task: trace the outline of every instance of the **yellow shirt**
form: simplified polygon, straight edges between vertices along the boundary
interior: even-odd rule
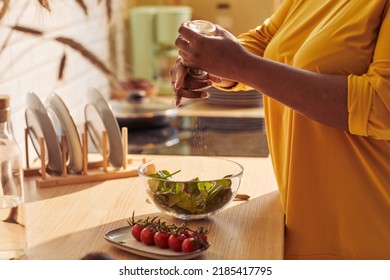
[[[270,151],[286,217],[286,234],[285,257],[295,259],[390,259],[390,19],[389,0],[285,0],[277,12],[262,25],[238,37],[244,47],[255,54],[300,68],[327,74],[343,74],[348,76],[348,106],[350,131],[346,132],[315,122],[272,99],[264,96],[266,123]],[[239,85],[235,89],[244,89],[245,85]]]

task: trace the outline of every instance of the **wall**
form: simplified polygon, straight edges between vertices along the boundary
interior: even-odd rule
[[[265,19],[271,15],[274,10],[279,6],[282,0],[195,0],[125,0],[128,8],[138,5],[185,5],[191,7],[193,10],[193,19],[203,19],[215,22],[228,29],[234,34],[237,35],[262,23]],[[218,9],[220,5],[224,6],[228,6],[228,9]]]
[[[176,5],[183,5],[191,7],[193,12],[192,19],[203,19],[218,23],[224,27],[223,21],[225,22],[230,22],[228,28],[233,34],[237,35],[250,29],[255,27],[260,24],[275,11],[282,1],[283,0],[195,0],[124,0],[123,19],[124,28],[126,29],[124,41],[127,51],[122,59],[126,62],[124,68],[127,73],[132,73],[132,61],[131,52],[132,44],[130,36],[130,18],[131,9],[136,6],[146,6],[150,5],[154,6],[165,5],[163,6]],[[218,4],[227,4],[230,9],[222,11],[218,9]]]
[[[49,5],[46,9],[39,4],[46,1],[19,0],[11,0],[7,12],[0,22],[0,93],[11,95],[11,116],[15,135],[20,147],[24,152],[24,135],[25,121],[24,116],[26,105],[26,94],[31,91],[36,93],[44,103],[50,93],[54,92],[61,96],[78,126],[82,126],[84,119],[83,113],[85,101],[85,93],[89,87],[95,87],[108,97],[110,93],[108,77],[77,51],[52,39],[57,36],[65,36],[79,42],[104,63],[110,66],[110,46],[108,41],[109,29],[107,8],[104,1],[92,0],[84,0],[87,9],[83,10],[77,1],[61,1],[55,0],[47,1]],[[35,36],[24,32],[12,31],[9,27],[16,24],[25,26],[46,32],[44,36]],[[111,12],[114,19],[121,9],[121,1],[112,1]],[[64,53],[67,57],[62,79],[58,78],[60,63]],[[30,158],[36,158],[35,152],[30,144]],[[0,2],[0,9],[5,7]]]
[[[183,0],[183,4],[193,7],[193,19],[205,19],[216,23],[227,29],[235,35],[238,35],[261,24],[266,18],[268,18],[281,2],[281,0],[199,0],[195,1],[187,0]],[[228,7],[224,9],[219,7]]]

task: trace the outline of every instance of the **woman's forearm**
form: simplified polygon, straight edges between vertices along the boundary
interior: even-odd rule
[[[321,74],[296,68],[280,63],[262,58],[248,53],[244,53],[236,64],[235,70],[231,72],[232,77],[258,90],[268,96],[290,107],[300,113],[314,120],[330,126],[348,131],[347,87],[347,76],[343,75],[333,75]]]
[[[218,29],[218,36],[205,36],[197,33],[182,25],[179,29],[180,36],[176,42],[183,65],[190,68],[202,69],[217,76],[234,81],[238,81],[254,88],[266,95],[280,102],[302,114],[314,120],[330,126],[348,131],[347,84],[347,75],[330,75],[317,73],[296,68],[288,65],[263,58],[245,50],[239,41],[235,39],[233,35],[222,29]]]

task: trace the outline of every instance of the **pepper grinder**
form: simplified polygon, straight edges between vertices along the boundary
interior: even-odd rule
[[[206,35],[210,36],[214,35],[216,30],[216,26],[212,23],[208,21],[202,20],[194,20],[187,23],[187,26],[197,33]],[[190,69],[189,68],[188,73],[191,77],[198,79],[207,79],[208,73],[205,71],[198,69]]]

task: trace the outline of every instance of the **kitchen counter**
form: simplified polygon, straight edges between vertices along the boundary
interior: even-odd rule
[[[143,257],[118,249],[104,239],[104,234],[111,230],[128,225],[127,220],[135,210],[135,216],[153,216],[157,215],[178,224],[182,221],[164,216],[150,203],[138,177],[125,178],[93,183],[47,188],[36,188],[34,177],[25,178],[26,206],[28,245],[24,258],[41,260],[52,259],[79,259],[89,253],[96,252],[103,252],[116,259],[145,259]],[[244,166],[244,173],[239,193],[250,195],[250,199],[246,201],[235,201],[225,210],[209,219],[188,222],[190,227],[204,226],[209,232],[210,248],[197,258],[218,260],[229,259],[282,259],[284,244],[284,216],[272,170],[272,165],[269,158],[229,157]],[[132,167],[137,167],[142,161],[157,157],[167,157],[160,155],[129,155],[133,162]]]
[[[128,125],[129,133],[128,137],[129,141],[129,153],[135,154],[194,155],[226,156],[251,157],[268,157],[269,153],[265,129],[264,113],[262,106],[253,106],[249,107],[234,105],[216,105],[208,100],[195,100],[183,99],[181,105],[178,109],[178,116],[174,119],[170,121],[170,125],[162,127],[136,129],[132,129],[131,123]],[[171,97],[159,97],[158,101],[170,104],[173,102]],[[125,122],[123,126],[127,126]]]

